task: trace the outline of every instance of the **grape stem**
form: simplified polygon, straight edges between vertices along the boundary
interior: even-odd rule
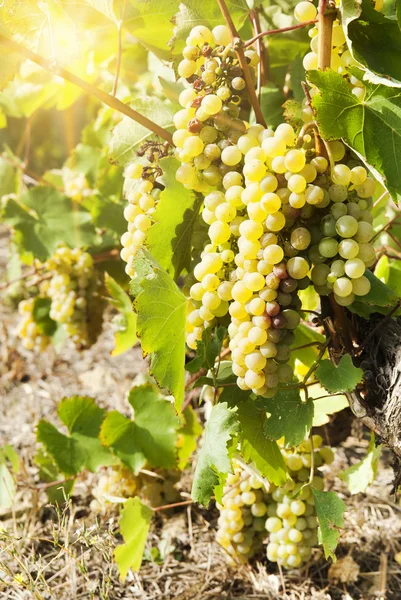
[[[95,97],[113,109],[127,116],[163,139],[172,144],[172,134],[140,113],[130,107],[111,95],[77,76],[69,71],[59,66],[53,61],[45,58],[1,34],[0,35],[0,44],[2,44],[12,51],[17,53],[37,64],[53,75],[59,76],[82,89],[84,93]]]
[[[261,38],[258,38],[256,42],[256,51],[259,57],[259,62],[257,68],[257,94],[258,100],[260,103],[261,93],[261,88],[268,78],[267,76],[268,68],[268,56],[267,47],[263,45]],[[259,14],[257,8],[250,12],[250,17],[252,24],[253,29],[256,34],[259,34],[261,29],[260,24]]]
[[[312,25],[318,22],[318,18],[313,20],[307,21],[291,26],[283,28],[276,29],[264,31],[259,33],[252,38],[248,40],[244,43],[244,48],[247,48],[260,39],[265,36],[284,33],[290,31],[296,30],[307,26]]]
[[[117,36],[118,38],[117,57],[115,75],[113,85],[113,87],[111,95],[114,97],[116,96],[121,67],[122,47],[122,28],[123,24],[126,5],[126,0],[123,0],[120,11],[120,19],[117,24]]]
[[[332,34],[333,24],[336,17],[336,12],[335,5],[329,0],[319,0],[318,13],[318,25],[319,29],[318,38],[318,68],[323,71],[330,67],[331,63],[332,41]]]
[[[241,67],[252,107],[254,111],[257,123],[258,123],[266,127],[266,123],[264,119],[263,115],[256,93],[247,61],[244,52],[244,45],[233,22],[225,0],[217,0],[219,6],[228,28],[229,28],[232,38],[232,43]]]
[[[153,509],[154,512],[157,512],[177,507],[183,506],[187,506],[192,504],[195,502],[192,500],[186,500],[184,501],[178,502],[161,506],[154,508]]]

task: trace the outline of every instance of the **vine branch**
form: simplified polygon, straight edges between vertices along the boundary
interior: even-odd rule
[[[172,145],[172,136],[169,132],[138,112],[111,95],[84,80],[67,70],[59,66],[53,61],[49,60],[26,48],[22,45],[0,34],[0,43],[7,47],[12,51],[17,53],[37,64],[52,74],[59,76],[80,88],[87,94],[95,97],[113,109],[127,116],[165,140]]]
[[[319,0],[318,13],[318,23],[319,27],[318,40],[318,68],[323,71],[330,67],[331,63],[332,41],[332,29],[336,14],[331,4],[330,0]]]
[[[291,26],[283,28],[268,30],[259,33],[250,39],[245,42],[243,47],[246,48],[250,46],[262,37],[277,34],[284,33],[290,31],[296,30],[307,26],[312,25],[318,22],[318,18],[313,20],[307,21]]]
[[[217,0],[220,9],[227,25],[231,33],[233,42],[233,47],[236,53],[243,72],[243,75],[249,95],[252,107],[255,113],[256,122],[266,127],[266,123],[258,100],[247,61],[244,52],[244,45],[232,20],[230,13],[224,0]]]

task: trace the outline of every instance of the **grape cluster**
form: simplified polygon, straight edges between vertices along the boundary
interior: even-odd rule
[[[356,297],[369,293],[370,283],[363,273],[375,260],[374,247],[369,243],[373,235],[371,208],[375,183],[355,160],[336,164],[328,176],[328,161],[307,147],[297,147],[295,133],[291,125],[283,123],[274,130],[257,125],[248,126],[245,134],[225,148],[225,160],[231,162],[231,154],[241,154],[241,160],[225,175],[227,179],[223,189],[210,192],[204,197],[203,221],[208,225],[208,241],[192,274],[196,281],[189,289],[187,328],[187,344],[194,349],[204,330],[229,313],[231,322],[228,327],[234,372],[240,389],[250,389],[256,394],[270,397],[275,395],[278,384],[291,382],[293,372],[288,364],[290,349],[299,320],[300,303],[297,293],[310,285],[309,274],[319,294],[324,295],[332,292],[340,305],[350,305]],[[342,142],[332,142],[331,149],[334,159],[341,161],[346,153]]]
[[[242,466],[239,462],[233,459],[233,473],[227,475],[222,504],[216,503],[220,513],[216,538],[217,542],[226,550],[228,562],[234,566],[237,563],[246,563],[261,547],[266,533],[265,528],[268,492],[270,488],[269,483]]]
[[[131,497],[138,496],[145,502],[152,507],[160,506],[178,501],[179,493],[176,486],[180,476],[178,471],[174,470],[169,471],[165,470],[155,473],[148,471],[135,475],[129,468],[120,465],[107,468],[99,478],[97,483],[91,492],[94,498],[91,504],[91,509],[105,514],[112,504]]]
[[[178,64],[178,73],[190,83],[190,87],[185,89],[179,96],[179,102],[183,108],[175,114],[174,121],[176,130],[173,136],[176,157],[182,163],[176,174],[177,180],[186,187],[206,194],[217,188],[226,188],[225,183],[232,178],[231,172],[241,160],[242,154],[237,150],[235,154],[230,150],[226,153],[226,148],[237,141],[246,132],[246,126],[239,117],[246,100],[246,88],[242,70],[231,44],[231,36],[227,26],[216,26],[211,32],[207,27],[199,26],[192,29],[183,52],[184,59]],[[251,75],[255,79],[254,67],[259,63],[259,58],[255,50],[247,50],[245,54]],[[237,183],[241,181],[237,174]]]
[[[32,350],[43,351],[48,345],[50,341],[49,337],[41,333],[38,326],[33,317],[33,312],[35,300],[33,297],[20,302],[18,306],[18,310],[21,317],[17,331],[18,336],[22,339],[22,345],[28,350]]]
[[[283,487],[277,487],[255,473],[253,469],[233,459],[233,474],[227,474],[222,504],[216,504],[220,512],[216,539],[228,553],[228,560],[231,564],[244,563],[260,549],[265,538],[267,543],[266,551],[268,560],[289,569],[298,567],[309,560],[312,548],[318,544],[317,529],[318,525],[311,486],[321,491],[324,487],[324,480],[318,473],[318,468],[333,461],[334,454],[331,448],[322,446],[322,437],[314,435],[311,441],[306,439],[299,447],[288,449],[281,448],[289,473],[289,478]],[[313,481],[309,485],[312,463],[314,467]]]
[[[154,211],[161,192],[160,188],[155,186],[155,174],[152,170],[146,169],[146,178],[143,178],[144,170],[143,165],[135,161],[129,165],[125,171],[125,175],[126,179],[133,180],[134,184],[127,195],[128,203],[124,210],[124,216],[128,224],[127,231],[121,236],[121,243],[123,247],[120,254],[122,259],[127,263],[125,268],[126,272],[130,277],[134,277],[135,271],[133,265],[133,261],[138,250],[146,241],[147,232],[152,224],[152,215]]]
[[[265,524],[268,535],[268,542],[266,550],[268,560],[279,564],[285,568],[296,568],[309,560],[312,548],[318,544],[317,530],[318,524],[311,487],[322,491],[324,487],[324,479],[317,473],[317,469],[324,464],[329,464],[333,461],[334,455],[332,449],[328,447],[321,447],[322,441],[321,436],[313,435],[313,448],[310,440],[305,440],[299,447],[292,449],[283,449],[282,452],[290,474],[290,478],[283,487],[273,488],[267,507],[267,519]],[[306,483],[310,480],[312,461],[314,466],[314,474],[311,485]]]
[[[62,175],[64,187],[64,191],[65,195],[74,200],[80,202],[92,195],[93,191],[90,186],[84,174],[83,173],[79,173],[66,167],[62,168]]]
[[[91,255],[78,248],[71,249],[65,246],[57,249],[52,256],[44,265],[46,270],[52,273],[51,279],[43,284],[42,289],[51,300],[50,317],[58,323],[62,324],[68,335],[78,347],[87,347],[90,343],[90,334],[88,328],[88,300],[99,295],[98,290],[98,284]]]

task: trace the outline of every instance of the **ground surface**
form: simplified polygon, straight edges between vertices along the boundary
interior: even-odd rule
[[[224,554],[213,539],[218,511],[190,506],[159,514],[151,531],[144,563],[139,574],[130,573],[123,585],[112,562],[113,549],[119,541],[115,536],[118,514],[114,509],[104,515],[91,511],[92,491],[100,474],[83,475],[76,486],[70,503],[61,513],[49,506],[33,460],[36,449],[34,426],[41,417],[57,423],[56,409],[61,397],[76,394],[94,396],[103,407],[126,410],[125,396],[135,376],[147,368],[138,347],[115,359],[109,355],[113,345],[112,331],[108,325],[95,347],[80,355],[70,345],[57,356],[52,350],[36,357],[17,349],[14,334],[15,318],[4,308],[2,314],[0,384],[0,444],[12,444],[21,456],[23,469],[18,479],[18,493],[12,510],[0,514],[0,600],[62,600],[89,599],[116,600],[120,599],[167,600],[282,598],[288,600],[318,600],[401,599],[401,569],[394,557],[401,549],[401,508],[391,497],[392,473],[387,455],[378,479],[368,490],[367,494],[349,497],[343,484],[334,474],[363,455],[368,442],[350,436],[338,446],[336,461],[328,477],[328,486],[338,490],[347,503],[346,525],[337,554],[340,561],[334,566],[325,561],[320,550],[316,550],[312,562],[304,569],[281,574],[261,556],[250,566],[233,569],[226,566]],[[191,478],[189,470],[183,481],[183,499],[187,498]]]

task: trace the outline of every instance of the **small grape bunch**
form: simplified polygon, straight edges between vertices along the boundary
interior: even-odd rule
[[[17,334],[21,339],[23,347],[29,350],[35,350],[40,352],[46,349],[50,342],[50,338],[47,336],[41,333],[37,324],[34,319],[33,313],[35,301],[35,298],[29,298],[20,302],[18,306],[18,311],[21,316],[21,319],[18,325]]]
[[[247,104],[247,94],[243,72],[231,43],[231,34],[226,26],[220,25],[211,30],[203,26],[194,27],[187,39],[183,54],[183,59],[178,66],[178,74],[189,82],[190,86],[181,93],[179,99],[182,108],[174,117],[175,131],[173,135],[173,141],[176,147],[175,156],[182,163],[176,174],[177,180],[186,187],[206,194],[216,188],[223,187],[226,174],[235,172],[239,182],[238,167],[242,155],[237,151],[235,156],[231,149],[226,153],[226,147],[236,142],[246,129],[244,122],[239,118],[241,109]],[[254,69],[260,59],[254,50],[248,50],[244,53],[249,64],[251,76],[255,78]]]
[[[125,176],[126,180],[133,180],[134,184],[131,188],[127,195],[128,203],[124,210],[124,216],[128,224],[127,231],[121,236],[121,243],[123,247],[120,254],[123,261],[127,263],[125,271],[131,278],[135,276],[135,270],[133,263],[135,257],[139,249],[145,244],[148,231],[152,224],[152,217],[161,192],[161,188],[155,186],[155,176],[150,169],[146,169],[146,178],[142,177],[144,173],[144,169],[142,164],[135,162],[129,165],[125,171]]]
[[[331,464],[334,458],[333,450],[329,447],[322,447],[322,438],[315,434],[312,438],[313,446],[310,440],[305,440],[299,447],[281,450],[290,474],[290,478],[283,487],[273,487],[267,503],[267,517],[265,525],[269,536],[266,551],[268,560],[278,564],[287,569],[299,567],[310,559],[312,552],[312,548],[318,544],[317,528],[318,524],[311,487],[322,491],[324,487],[324,480],[318,473],[317,469],[324,464]],[[311,484],[308,484],[313,464],[314,470]]]
[[[45,264],[45,270],[53,274],[51,279],[43,283],[42,290],[51,300],[50,318],[63,326],[68,335],[78,347],[86,347],[93,343],[92,334],[88,326],[88,316],[90,312],[88,308],[89,301],[100,296],[100,283],[95,272],[93,260],[90,254],[78,248],[71,249],[65,246],[57,249],[52,256]]]
[[[216,533],[216,541],[227,551],[227,560],[233,566],[246,563],[253,555],[261,549],[265,533],[265,526],[268,492],[270,488],[269,483],[235,460],[233,460],[233,473],[228,475],[224,486],[222,503],[217,505],[220,515],[218,519],[218,529]]]

